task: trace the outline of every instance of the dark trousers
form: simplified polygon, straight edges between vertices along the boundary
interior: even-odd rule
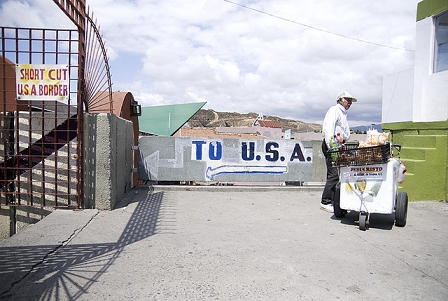
[[[331,204],[333,201],[335,193],[336,187],[339,181],[339,176],[337,168],[332,166],[332,163],[330,154],[328,154],[328,148],[325,142],[325,140],[323,140],[322,147],[322,151],[325,157],[327,170],[327,177],[325,186],[322,194],[321,201],[322,204]]]

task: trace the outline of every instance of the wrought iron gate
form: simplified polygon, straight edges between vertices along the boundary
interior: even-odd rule
[[[0,174],[1,204],[10,205],[20,205],[62,207],[79,207],[81,203],[79,191],[82,170],[77,161],[80,151],[81,138],[78,127],[77,101],[79,96],[77,87],[78,77],[78,47],[79,39],[77,30],[23,29],[2,27],[1,32],[0,72],[2,81],[0,85],[1,104],[0,111],[0,160],[2,169]],[[40,100],[21,100],[16,98],[16,64],[67,64],[69,72],[69,96],[67,102]]]
[[[19,205],[26,206],[79,208],[83,206],[83,119],[84,112],[106,111],[113,112],[111,78],[104,45],[98,30],[91,18],[85,13],[85,0],[54,0],[79,29],[72,30],[0,27],[0,205],[14,206]],[[16,64],[67,64],[69,76],[68,84],[69,88],[67,100],[62,101],[46,100],[21,100],[16,97]]]

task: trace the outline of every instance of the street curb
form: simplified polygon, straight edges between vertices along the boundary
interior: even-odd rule
[[[198,186],[176,185],[155,185],[153,186],[154,191],[202,191],[231,192],[253,192],[276,191],[289,191],[287,192],[296,191],[322,191],[323,187],[319,185],[315,186],[234,186],[209,186]],[[151,190],[151,185],[138,185],[133,189],[140,190]]]

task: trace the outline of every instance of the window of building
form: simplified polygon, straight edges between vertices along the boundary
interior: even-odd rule
[[[435,53],[434,68],[435,72],[439,72],[443,71],[448,70],[448,12],[447,12],[435,18]]]

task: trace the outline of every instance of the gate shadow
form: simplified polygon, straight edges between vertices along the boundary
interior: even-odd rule
[[[0,247],[0,299],[17,300],[77,300],[112,266],[126,246],[142,240],[161,232],[168,233],[175,230],[170,226],[161,229],[157,227],[161,221],[161,211],[168,211],[174,209],[169,207],[165,208],[163,202],[163,192],[148,193],[147,198],[139,201],[124,230],[117,241],[112,243],[61,245],[48,245],[17,247]]]

